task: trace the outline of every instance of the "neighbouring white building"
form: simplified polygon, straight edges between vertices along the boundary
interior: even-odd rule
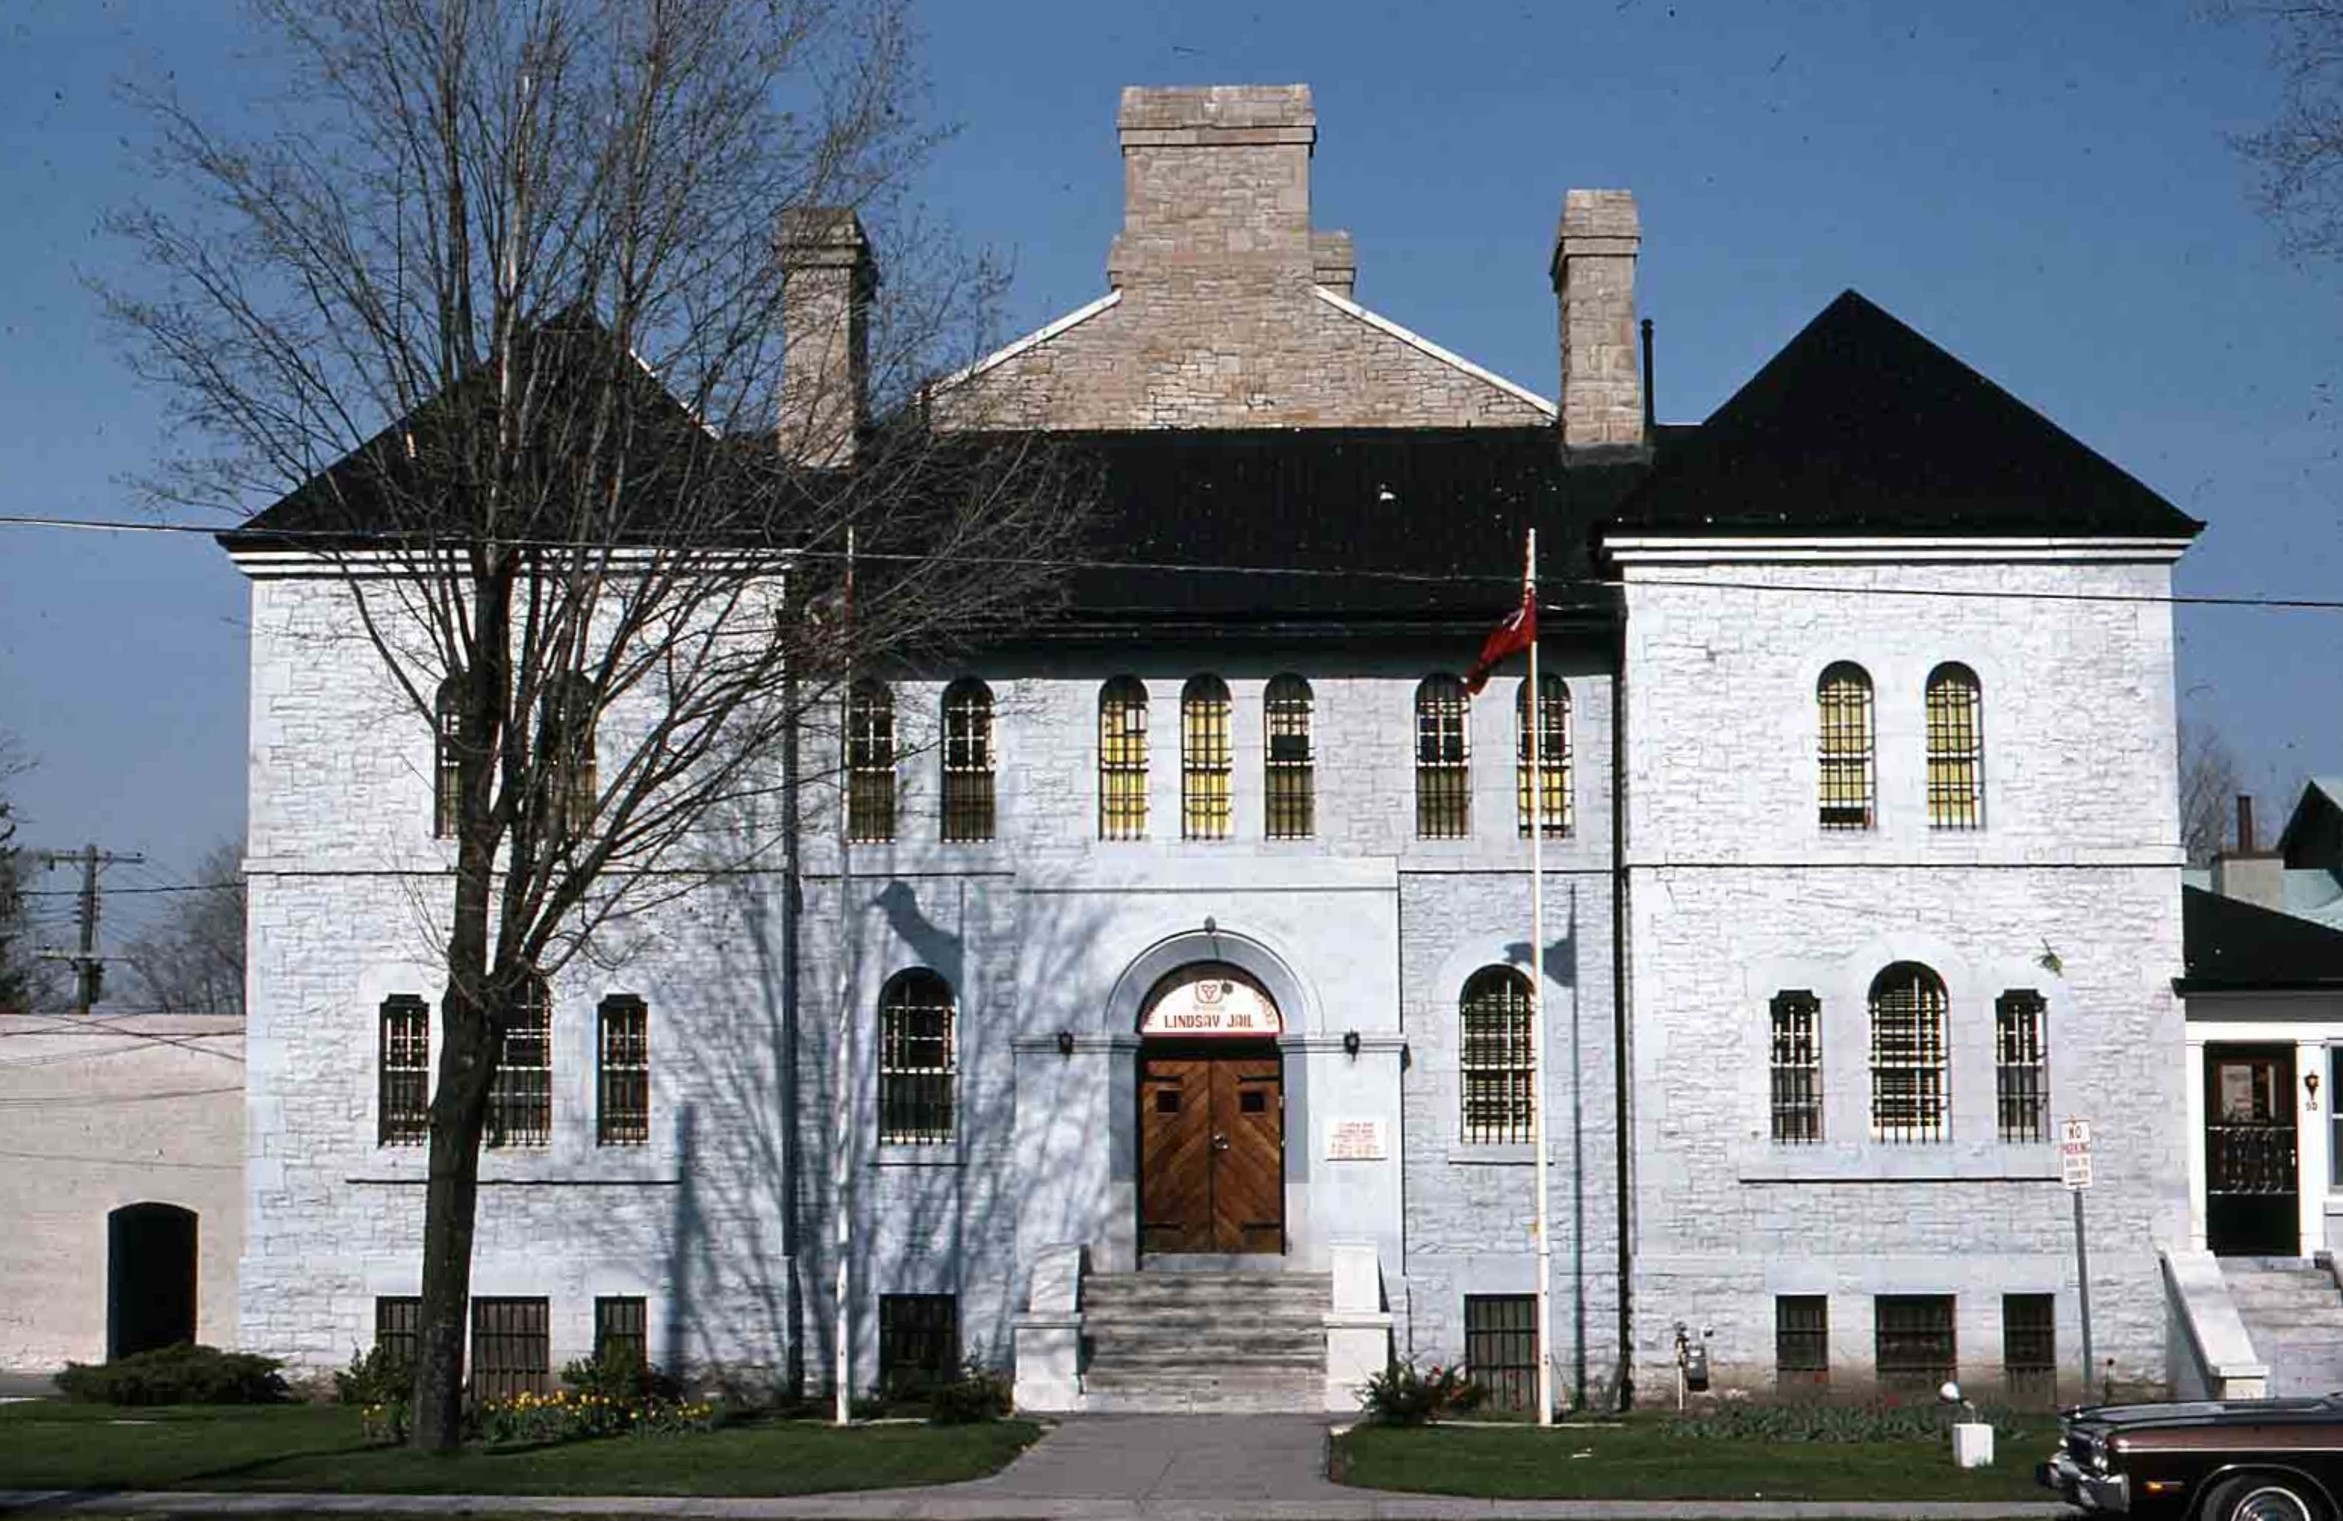
[[[1548,1121],[1557,1390],[1580,1403],[1666,1389],[1676,1324],[1704,1328],[1721,1382],[1804,1391],[1962,1382],[2027,1397],[2080,1394],[2079,1302],[2055,1124],[2095,1123],[2094,1341],[2119,1384],[2164,1383],[2172,1344],[2163,1253],[2190,1234],[2169,569],[2200,526],[1951,355],[1849,291],[1701,425],[1655,425],[1636,348],[1637,203],[1621,190],[1567,195],[1549,267],[1560,397],[1493,374],[1359,303],[1352,241],[1310,222],[1313,104],[1300,86],[1126,90],[1119,119],[1128,202],[1102,297],[933,388],[932,424],[1046,429],[1101,470],[1115,553],[1076,578],[1066,615],[952,665],[877,672],[851,701],[852,844],[809,833],[793,868],[681,907],[618,978],[576,970],[553,986],[545,1035],[506,1048],[536,1078],[485,1161],[476,1258],[476,1372],[523,1382],[613,1339],[669,1363],[777,1377],[829,1368],[833,1166],[850,1182],[855,1382],[972,1357],[1017,1368],[1021,1399],[1040,1408],[1347,1407],[1357,1372],[1384,1355],[1469,1363],[1512,1401],[1530,1388],[1532,1115]],[[433,736],[400,714],[332,571],[269,536],[302,525],[293,500],[223,541],[252,578],[248,1168],[240,1314],[247,1346],[319,1365],[412,1325],[423,1189],[418,1134],[441,990],[418,896],[444,892],[450,853],[433,835]],[[1528,529],[1540,530],[1543,693],[1533,706],[1517,659],[1476,696],[1459,679],[1515,589]],[[836,217],[801,248],[792,303],[845,317],[871,277],[860,231]],[[850,1150],[832,1149],[832,988],[854,1009]],[[1544,799],[1548,943],[1528,945],[1530,798]],[[1548,759],[1531,775],[1523,727],[1535,706]],[[851,340],[792,349],[852,369]],[[1533,975],[1547,1060],[1528,1059]]]

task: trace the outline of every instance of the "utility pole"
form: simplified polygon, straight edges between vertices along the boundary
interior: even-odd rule
[[[70,955],[58,952],[44,952],[48,959],[69,961],[75,968],[77,1013],[87,1016],[102,994],[104,958],[97,954],[97,931],[100,909],[98,874],[101,867],[116,864],[138,864],[146,860],[142,854],[101,852],[93,842],[74,852],[45,851],[31,852],[48,868],[78,861],[82,868],[82,883],[77,904],[78,952]]]

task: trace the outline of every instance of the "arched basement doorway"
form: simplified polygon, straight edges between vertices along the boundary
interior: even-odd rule
[[[1276,1042],[1284,1027],[1280,1008],[1260,982],[1237,966],[1207,960],[1179,967],[1157,980],[1140,1007],[1140,1251],[1151,1256],[1264,1256],[1285,1252],[1283,1063]]]
[[[108,1217],[107,1356],[111,1360],[196,1339],[198,1216],[192,1211],[167,1203],[145,1202],[116,1208]]]

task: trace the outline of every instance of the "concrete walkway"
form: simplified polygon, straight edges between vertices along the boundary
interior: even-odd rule
[[[2057,1503],[1488,1501],[1345,1488],[1325,1479],[1327,1420],[1313,1417],[1103,1416],[1064,1421],[1001,1473],[983,1480],[929,1488],[776,1498],[130,1493],[60,1495],[0,1491],[0,1511],[33,1508],[54,1513],[252,1515],[291,1511],[413,1515],[545,1513],[731,1518],[743,1521],[1463,1521],[1666,1521],[1707,1516],[1740,1521],[1811,1521],[1839,1517],[1875,1521],[1995,1521],[2006,1516],[2041,1521],[2070,1514]]]

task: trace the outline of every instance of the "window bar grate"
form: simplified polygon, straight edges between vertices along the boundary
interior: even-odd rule
[[[2003,1296],[2003,1355],[2005,1396],[2010,1404],[2023,1408],[2048,1409],[2055,1407],[2057,1362],[2055,1328],[2055,1296],[2048,1294],[2011,1294]]]
[[[1828,1300],[1825,1295],[1784,1295],[1775,1298],[1776,1381],[1779,1388],[1823,1389],[1829,1383]]]
[[[515,1022],[502,1033],[497,1067],[491,1079],[485,1141],[488,1146],[543,1146],[549,1144],[551,1124],[551,1038],[549,992],[542,976],[532,975],[522,984]]]
[[[1967,830],[1981,827],[1981,784],[1982,756],[1979,688],[1976,676],[1965,667],[1950,664],[1933,672],[1926,686],[1927,761],[1927,803],[1931,829]]]
[[[948,1294],[888,1294],[880,1296],[880,1375],[882,1388],[892,1392],[916,1392],[949,1380],[958,1373],[960,1360],[956,1296]]]
[[[1771,1138],[1777,1144],[1814,1144],[1822,1140],[1821,1069],[1819,1046],[1819,1002],[1811,992],[1801,990],[1778,993],[1771,1003]]]
[[[1465,1339],[1465,1368],[1472,1380],[1488,1391],[1488,1402],[1493,1408],[1511,1411],[1533,1410],[1536,1405],[1537,1369],[1536,1336],[1536,1301],[1534,1295],[1466,1295],[1464,1303]]]
[[[1148,699],[1144,688],[1135,678],[1123,677],[1106,683],[1100,698],[1099,801],[1099,837],[1103,840],[1138,840],[1146,836],[1148,804]]]
[[[1820,825],[1831,830],[1861,830],[1873,827],[1875,816],[1875,786],[1872,684],[1860,667],[1842,663],[1825,670],[1818,686],[1820,795]]]
[[[1416,788],[1417,836],[1426,839],[1464,838],[1470,835],[1468,705],[1463,684],[1453,676],[1437,675],[1423,680],[1416,695],[1417,745]]]
[[[381,1004],[378,1073],[378,1144],[384,1146],[412,1146],[425,1144],[429,1133],[429,1009],[423,999],[412,995],[393,995]]]
[[[993,697],[982,681],[966,680],[954,684],[945,694],[942,757],[942,838],[948,842],[979,842],[993,839],[995,831],[995,759]]]
[[[1875,1140],[1898,1142],[1937,1142],[1947,1138],[1945,1007],[1944,986],[1929,969],[1902,963],[1883,972],[1873,985],[1870,1002],[1871,1025],[1872,1135]]]
[[[462,715],[462,689],[458,678],[449,678],[438,686],[435,703],[434,837],[451,838],[458,832],[460,817],[460,750]]]
[[[1274,840],[1308,839],[1314,834],[1314,759],[1312,745],[1313,696],[1306,680],[1288,674],[1270,681],[1263,700],[1266,735],[1264,788],[1267,838]]]
[[[1566,683],[1557,675],[1542,675],[1538,766],[1541,774],[1536,803],[1540,810],[1547,838],[1567,837],[1573,826],[1572,810],[1570,701]],[[1533,803],[1528,718],[1528,681],[1521,681],[1515,715],[1517,750],[1516,787],[1519,836],[1527,839],[1531,828]]]
[[[956,1065],[954,1012],[950,987],[933,972],[918,971],[899,974],[882,993],[880,1071],[880,1139],[883,1143],[918,1145],[947,1144],[953,1139]]]
[[[1491,968],[1475,975],[1464,991],[1460,1012],[1460,1081],[1462,1140],[1475,1144],[1513,1144],[1529,1142],[1533,1136],[1535,1072],[1532,1062],[1529,988],[1526,978],[1508,968]]]
[[[543,1298],[476,1298],[472,1301],[473,1323],[471,1386],[474,1398],[508,1400],[522,1393],[545,1394],[549,1384],[549,1302]]]
[[[1230,730],[1230,698],[1225,684],[1215,677],[1203,676],[1190,680],[1183,694],[1181,714],[1182,764],[1182,838],[1190,840],[1216,840],[1228,838],[1231,826],[1231,793],[1233,766]]]
[[[386,1361],[399,1368],[412,1369],[420,1353],[422,1300],[419,1296],[385,1296],[375,1299],[375,1323],[374,1346]]]
[[[1996,1078],[1998,1130],[2001,1141],[2027,1143],[2047,1140],[2047,1068],[2044,1038],[2044,1000],[2033,990],[2009,990],[1996,1001]]]
[[[594,1359],[605,1368],[644,1368],[648,1366],[647,1307],[643,1297],[624,1296],[620,1297],[598,1297],[595,1301]]]
[[[894,706],[891,692],[881,682],[858,682],[849,695],[846,733],[848,806],[847,833],[851,843],[882,843],[894,840],[896,829],[896,739]]]
[[[1875,1364],[1879,1383],[1889,1390],[1933,1393],[1944,1383],[1955,1379],[1957,1362],[1953,1297],[1948,1295],[1885,1295],[1875,1298]]]
[[[599,1009],[597,1140],[598,1145],[641,1145],[649,1140],[650,1075],[647,1042],[647,1008],[639,998],[615,996],[605,999]]]

